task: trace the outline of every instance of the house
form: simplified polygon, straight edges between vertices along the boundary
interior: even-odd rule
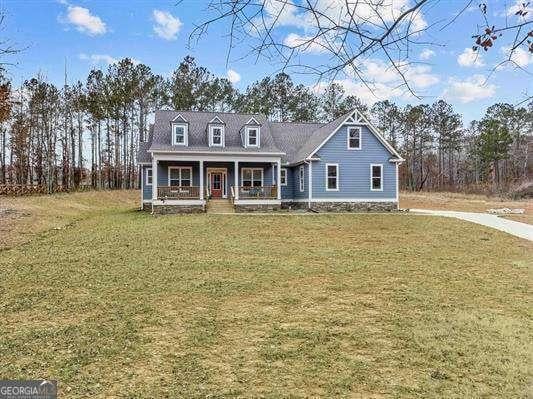
[[[208,201],[224,199],[233,205],[235,211],[269,211],[284,208],[310,208],[322,211],[390,211],[398,208],[398,165],[404,160],[372,124],[359,111],[353,111],[328,123],[286,123],[270,122],[262,115],[215,112],[167,111],[155,112],[155,122],[146,141],[141,143],[138,158],[140,169],[143,208],[158,213],[204,212]]]

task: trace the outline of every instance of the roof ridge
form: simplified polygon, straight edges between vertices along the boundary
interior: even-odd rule
[[[158,109],[154,112],[167,112],[180,113],[185,112],[203,114],[222,114],[237,115],[256,116],[263,117],[267,118],[263,115],[258,113],[243,113],[239,112],[217,111],[208,111],[186,110],[172,110]]]

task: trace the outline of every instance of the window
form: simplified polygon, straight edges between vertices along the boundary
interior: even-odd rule
[[[241,176],[241,185],[244,187],[259,187],[263,186],[263,169],[257,168],[243,168],[241,171],[242,175]]]
[[[382,165],[380,164],[372,164],[371,166],[370,164],[371,174],[371,180],[370,185],[371,191],[382,191],[383,187],[382,186],[382,180],[383,176]]]
[[[247,137],[246,143],[247,147],[259,147],[260,145],[260,137],[259,128],[247,128],[246,131],[246,139]]]
[[[173,186],[190,187],[192,184],[192,167],[169,167],[169,186]]]
[[[146,183],[144,183],[148,186],[152,185],[153,174],[152,173],[152,168],[147,168],[146,171],[146,177],[145,179]]]
[[[299,191],[302,192],[304,191],[305,187],[305,172],[303,164],[299,169]]]
[[[209,145],[212,146],[218,146],[223,147],[225,139],[224,134],[224,128],[221,126],[210,126],[209,130],[210,132],[210,140]]]
[[[173,127],[173,134],[172,141],[173,145],[187,145],[187,136],[188,126],[184,124],[174,124]]]
[[[326,191],[338,191],[338,164],[326,164]]]
[[[280,172],[280,185],[283,186],[287,186],[287,169],[283,168],[282,168]]]
[[[347,145],[348,149],[356,150],[361,149],[361,128],[359,127],[349,127],[347,130]]]

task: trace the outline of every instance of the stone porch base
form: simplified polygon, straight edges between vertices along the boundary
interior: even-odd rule
[[[172,214],[193,213],[205,213],[204,205],[153,205],[153,213],[162,215],[165,214]]]
[[[398,204],[395,202],[311,202],[311,209],[321,212],[390,212],[398,210]],[[308,209],[308,202],[282,202],[282,209]]]
[[[235,207],[235,212],[239,213],[254,212],[271,212],[280,210],[280,205],[278,204],[236,204]]]

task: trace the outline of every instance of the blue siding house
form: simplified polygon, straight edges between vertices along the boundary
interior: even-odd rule
[[[359,111],[355,110],[328,123],[288,123],[270,122],[263,116],[246,114],[181,111],[156,111],[154,124],[146,141],[140,144],[138,159],[140,167],[142,208],[156,213],[204,212],[210,202],[227,202],[234,211],[270,211],[282,208],[304,208],[319,211],[390,211],[398,209],[398,166],[403,160],[377,129]]]

